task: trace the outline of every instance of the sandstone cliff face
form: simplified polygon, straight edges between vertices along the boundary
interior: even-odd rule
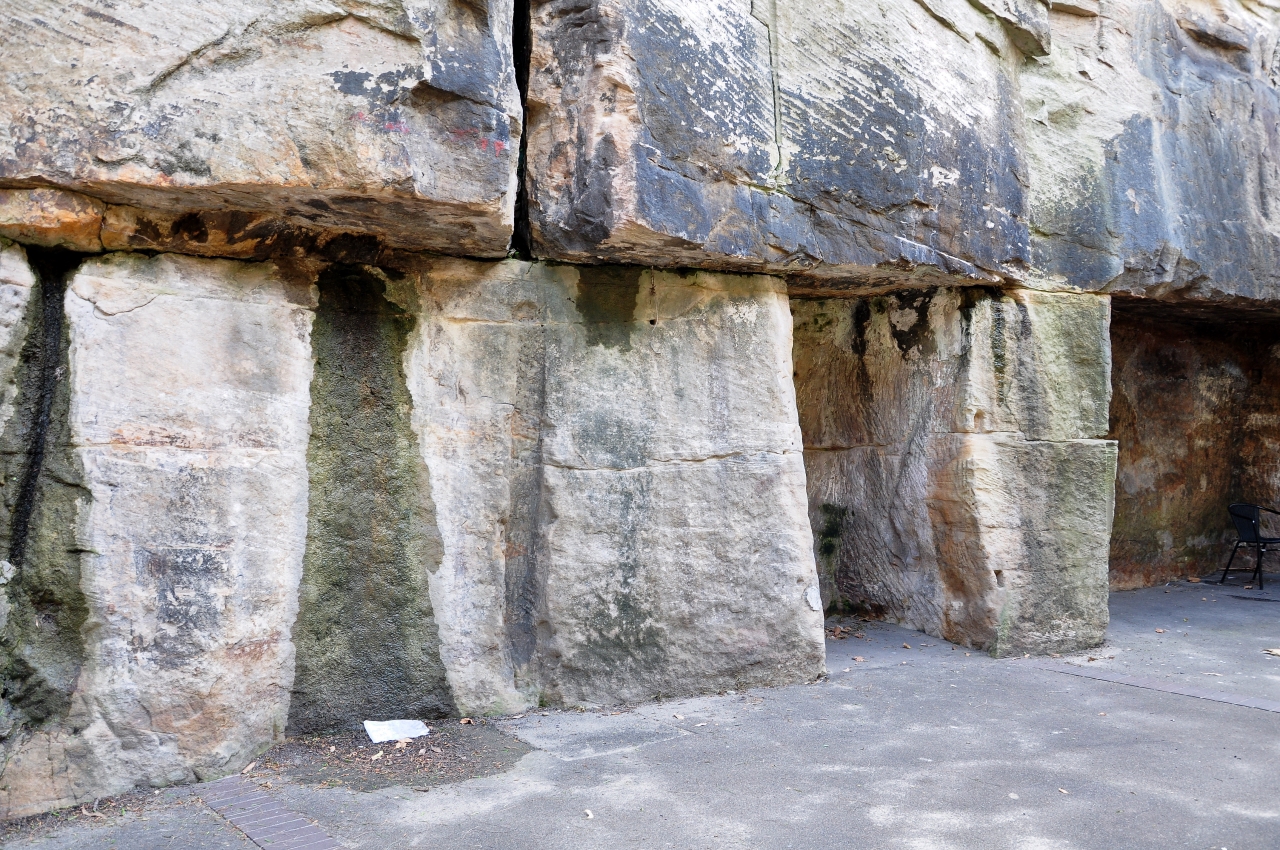
[[[1024,268],[1029,259],[1018,72],[1022,57],[1014,40],[1042,53],[1047,46],[1047,13],[1037,0],[987,4],[997,13],[989,16],[968,2],[775,3],[771,0],[722,0],[702,5],[652,0],[601,0],[584,4],[556,1],[534,7],[528,152],[531,223],[538,252],[550,257],[589,262],[601,260],[800,272],[845,279],[896,278],[916,264],[991,281]]]
[[[1276,7],[1268,2],[1103,2],[1100,16],[1053,15],[1053,53],[1027,68],[1022,78],[1027,128],[1034,281],[1036,286],[1073,287],[1173,300],[1274,300],[1280,293],[1280,207],[1280,59]]]
[[[201,8],[142,0],[123,4],[6,3],[0,6],[0,36],[6,44],[6,68],[0,80],[0,186],[56,185],[125,207],[108,215],[111,247],[165,249],[216,242],[261,254],[320,249],[344,233],[334,251],[351,250],[351,239],[488,256],[504,256],[511,233],[521,116],[511,52],[511,0],[437,0],[276,3],[248,0]]]
[[[1094,646],[1106,627],[1107,558],[1116,588],[1151,582],[1214,560],[1224,498],[1270,499],[1277,486],[1271,317],[1280,255],[1280,29],[1274,4],[1260,0],[805,0],[538,0],[250,0],[190,8],[156,0],[0,3],[0,490],[0,817],[236,770],[283,733],[351,726],[366,718],[519,711],[540,701],[585,706],[802,680],[822,673],[822,609],[847,604],[998,655]]]
[[[117,255],[85,264],[62,280],[42,274],[38,282],[47,308],[55,290],[54,310],[28,310],[27,344],[50,346],[30,361],[44,373],[18,382],[18,414],[35,414],[25,436],[42,447],[43,459],[33,465],[31,451],[15,458],[24,475],[7,475],[9,612],[6,630],[4,811],[18,814],[149,784],[158,786],[232,771],[284,727],[293,668],[292,627],[306,523],[306,425],[310,361],[311,289],[282,280],[267,267],[185,258]],[[13,416],[4,433],[17,435]]]
[[[540,699],[571,704],[606,704],[812,677],[823,670],[820,606],[803,494],[804,469],[791,380],[791,325],[784,292],[775,279],[700,273],[688,278],[661,272],[439,260],[418,273],[419,329],[407,360],[419,436],[431,473],[446,559],[431,581],[449,680],[458,703],[466,711],[514,711]]]
[[[65,269],[66,278],[35,275],[18,247],[5,244],[2,269],[11,326],[0,367],[8,376],[5,441],[7,523],[3,810],[12,816],[124,790],[210,777],[238,769],[283,732],[354,726],[362,719],[517,711],[535,703],[609,704],[815,677],[824,670],[821,607],[803,494],[804,470],[791,381],[791,321],[781,283],[769,278],[601,270],[405,257],[398,268],[331,266],[318,273],[230,261],[112,254]]]
[[[1104,437],[1109,397],[1108,303],[1103,297],[1022,293],[1004,296],[979,290],[944,290],[863,300],[796,301],[796,383],[805,444],[811,516],[829,603],[840,600],[950,640],[1003,654],[1100,644],[1107,621],[1107,563],[1116,449]]]

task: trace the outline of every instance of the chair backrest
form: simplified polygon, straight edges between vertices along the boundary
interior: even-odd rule
[[[1256,543],[1258,539],[1258,531],[1260,523],[1260,507],[1252,504],[1231,504],[1228,508],[1228,512],[1235,527],[1240,541],[1247,543]]]

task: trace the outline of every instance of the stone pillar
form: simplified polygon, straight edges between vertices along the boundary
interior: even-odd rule
[[[1105,296],[946,288],[863,299],[796,302],[796,377],[811,509],[826,603],[844,600],[872,613],[993,654],[1062,651],[1101,643],[1107,621],[1107,556],[1114,498],[1116,445],[1105,439],[1110,391],[1109,304]]]
[[[428,462],[445,555],[431,588],[450,684],[463,711],[509,711],[539,699],[578,705],[619,703],[812,678],[825,669],[820,610],[804,497],[804,473],[791,376],[791,320],[782,283],[774,278],[730,275],[439,260],[419,272],[414,293],[421,316],[406,366],[422,450]]]
[[[17,375],[17,409],[5,428],[6,483],[8,562],[6,658],[10,673],[26,673],[20,698],[4,705],[7,732],[0,812],[14,816],[121,792],[141,784],[158,786],[236,771],[284,730],[295,656],[290,638],[306,533],[307,478],[306,457],[314,288],[283,279],[272,266],[163,256],[111,255],[84,263],[66,279],[65,299],[28,311],[27,347],[41,339],[49,348],[33,360],[42,375]],[[29,492],[21,487],[33,455],[17,439],[39,440],[41,428],[24,421],[48,391],[45,451]],[[42,600],[40,640],[22,640],[18,632],[34,623],[35,596]],[[65,284],[42,275],[43,291]]]

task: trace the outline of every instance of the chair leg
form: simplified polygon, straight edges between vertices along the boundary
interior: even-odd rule
[[[1241,543],[1237,541],[1230,556],[1219,583],[1220,585],[1225,583],[1234,558],[1240,547]]]
[[[1259,547],[1256,573],[1257,577],[1257,585],[1259,590],[1263,590],[1263,565],[1262,556],[1266,551],[1265,547]]]

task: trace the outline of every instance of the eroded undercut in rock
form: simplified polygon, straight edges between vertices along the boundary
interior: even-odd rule
[[[439,654],[439,639],[428,586],[429,574],[438,569],[443,556],[429,474],[410,423],[412,405],[404,370],[404,354],[416,319],[412,311],[388,300],[386,275],[370,267],[332,266],[318,277],[319,301],[311,338],[315,360],[310,412],[308,533],[297,620],[292,632],[297,658],[288,729],[295,734],[343,728],[359,728],[362,720],[441,717],[453,712],[453,702]]]
[[[1236,538],[1225,511],[1228,503],[1245,502],[1274,507],[1280,498],[1280,316],[1221,305],[1152,305],[1116,298],[1112,330],[1114,398],[1111,413],[1111,436],[1119,445],[1115,527],[1111,543],[1110,578],[1113,590],[1145,587],[1188,576],[1210,575],[1223,568]],[[1252,553],[1238,555],[1235,566],[1253,565]]]
[[[1115,469],[1115,445],[1104,439],[1109,396],[1108,303],[1098,296],[942,289],[859,300],[795,301],[796,384],[805,451],[810,510],[827,605],[845,604],[993,654],[1062,651],[1100,644],[1107,621],[1107,563]]]

